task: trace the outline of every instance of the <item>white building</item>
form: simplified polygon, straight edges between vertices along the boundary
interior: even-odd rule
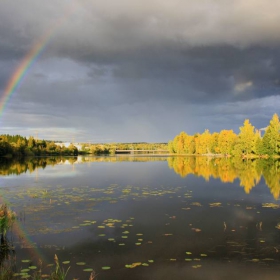
[[[66,147],[67,148],[72,144],[79,150],[81,150],[82,147],[83,146],[78,143],[62,142],[64,143],[54,143],[57,145],[61,147]]]

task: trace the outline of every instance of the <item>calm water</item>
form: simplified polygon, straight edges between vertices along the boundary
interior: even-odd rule
[[[2,201],[8,203],[9,207],[17,213],[17,220],[8,236],[11,243],[16,248],[8,254],[16,258],[15,270],[19,271],[33,265],[37,266],[40,258],[43,263],[43,271],[49,272],[55,253],[66,270],[70,266],[68,278],[89,279],[90,272],[84,270],[93,269],[97,274],[96,279],[156,279],[279,279],[280,271],[280,206],[278,198],[280,189],[280,173],[279,162],[257,161],[234,162],[227,159],[148,157],[109,157],[103,158],[34,159],[30,162],[12,163],[2,163],[0,192]],[[32,270],[27,272],[32,275]]]

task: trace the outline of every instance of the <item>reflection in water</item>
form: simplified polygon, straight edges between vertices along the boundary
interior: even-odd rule
[[[8,265],[10,266],[14,266],[15,264],[15,255],[14,246],[12,241],[13,240],[8,237],[8,232],[9,230],[12,226],[14,222],[15,218],[15,213],[8,208],[6,204],[0,204],[0,268],[1,268],[9,263]],[[0,272],[0,277],[2,280],[1,276],[4,276]]]
[[[191,174],[198,176],[202,176],[207,182],[210,177],[218,178],[223,182],[232,182],[236,179],[240,179],[240,186],[244,187],[244,191],[248,194],[251,190],[254,187],[258,184],[262,176],[264,177],[266,183],[275,199],[279,199],[280,189],[280,169],[279,167],[280,161],[275,160],[254,159],[256,160],[243,160],[235,158],[232,159],[226,158],[191,157],[168,157],[168,163],[169,167],[174,169],[176,173],[183,177],[185,177]]]
[[[232,183],[236,179],[240,179],[240,186],[244,187],[245,193],[250,193],[251,189],[258,184],[262,176],[264,177],[266,183],[275,199],[279,199],[280,189],[280,161],[278,160],[257,159],[251,160],[245,160],[234,158],[233,159],[227,158],[195,157],[148,157],[144,156],[140,157],[123,156],[121,157],[58,157],[36,158],[32,158],[28,160],[23,160],[19,161],[13,160],[1,159],[0,164],[0,175],[19,175],[22,173],[30,172],[31,173],[35,171],[39,168],[44,168],[48,165],[67,164],[87,163],[96,162],[109,162],[132,161],[142,162],[151,161],[168,161],[168,166],[174,170],[178,174],[182,177],[185,177],[191,174],[198,176],[202,176],[207,182],[211,177],[218,178],[223,182],[228,182]]]
[[[4,162],[1,174],[18,174],[28,172],[22,176],[6,176],[0,189],[2,199],[8,203],[17,214],[16,224],[21,231],[14,230],[13,242],[17,256],[17,264],[20,269],[29,269],[29,263],[21,262],[28,259],[37,264],[39,256],[43,256],[45,265],[52,261],[55,253],[63,261],[67,261],[71,267],[68,279],[89,279],[89,273],[83,269],[92,269],[98,273],[98,280],[120,280],[165,279],[171,275],[173,279],[278,279],[279,271],[280,237],[279,202],[270,203],[273,199],[265,188],[258,188],[258,192],[251,192],[250,197],[237,185],[242,184],[247,194],[260,181],[263,186],[265,180],[275,198],[279,196],[279,162],[275,161],[257,160],[239,161],[235,159],[196,157],[127,157],[35,158],[25,162]],[[40,171],[44,176],[38,181],[28,174],[39,168],[45,169]],[[230,188],[211,178],[218,178],[223,182],[231,182]],[[65,172],[71,170],[75,166],[74,176],[65,176]],[[47,164],[57,165],[48,169]],[[173,169],[184,178],[175,175]],[[167,161],[172,170],[168,170]]]
[[[19,175],[28,171],[31,173],[35,171],[38,168],[43,168],[43,169],[48,165],[52,165],[68,163],[72,164],[77,161],[77,157],[52,157],[42,158],[38,157],[36,158],[32,158],[24,160],[25,159],[15,160],[17,159],[12,159],[0,158],[0,176],[7,175]]]
[[[280,160],[264,159],[244,160],[237,158],[223,158],[201,157],[161,157],[159,156],[155,157],[139,156],[135,157],[131,156],[122,156],[118,157],[58,157],[34,158],[19,161],[13,160],[1,159],[0,164],[0,175],[19,175],[28,172],[32,173],[40,168],[44,169],[47,165],[68,164],[72,165],[80,163],[103,162],[127,162],[168,161],[168,166],[183,178],[191,174],[203,177],[207,182],[211,177],[218,178],[225,183],[233,183],[235,179],[240,179],[240,186],[244,188],[245,193],[249,194],[252,188],[258,184],[263,177],[272,194],[275,199],[278,199],[280,194]]]
[[[17,159],[12,159],[0,158],[0,176],[15,175],[19,175],[27,172],[31,173],[35,172],[39,168],[44,169],[48,165],[53,166],[59,164],[68,164],[72,165],[81,163],[102,162],[121,162],[119,161],[132,162],[161,161],[166,161],[166,157],[149,157],[145,156],[139,157],[140,156],[134,157],[129,156],[113,157],[93,157],[87,156],[89,157],[83,157],[79,156],[77,157],[37,157],[33,158],[16,160]]]

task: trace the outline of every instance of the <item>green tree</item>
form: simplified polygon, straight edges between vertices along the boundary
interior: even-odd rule
[[[0,141],[0,157],[8,155],[12,155],[14,153],[13,148],[11,144],[5,141]]]
[[[173,142],[171,139],[168,143],[168,149],[170,153],[174,153],[175,152],[173,148]]]
[[[262,144],[262,151],[263,153],[268,155],[279,154],[280,150],[280,134],[279,136],[280,128],[280,124],[279,119],[277,114],[274,114],[272,118],[268,127],[267,128],[263,137]]]
[[[256,153],[257,155],[261,155],[264,154],[263,149],[263,144],[262,139],[258,133],[256,135]]]
[[[68,147],[68,149],[71,155],[78,155],[78,149],[72,144],[71,143]]]
[[[57,146],[54,142],[51,142],[47,144],[47,149],[50,151],[55,151]]]
[[[34,146],[35,148],[35,142],[34,137],[30,136],[28,140],[28,147],[32,149]]]

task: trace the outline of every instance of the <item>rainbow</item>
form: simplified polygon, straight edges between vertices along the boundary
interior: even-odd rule
[[[26,249],[26,252],[28,252],[26,256],[28,259],[30,256],[31,260],[29,261],[37,263],[40,259],[44,264],[48,264],[49,262],[41,252],[39,248],[37,246],[31,239],[29,235],[27,234],[23,224],[21,222],[18,216],[12,226],[12,235],[14,235],[18,238],[20,242],[20,246]],[[8,204],[7,200],[6,202],[2,196],[0,199],[0,204],[5,204],[9,205]]]
[[[12,95],[20,85],[21,82],[24,78],[32,65],[43,51],[44,50],[51,35],[44,37],[35,44],[24,58],[20,63],[16,70],[11,77],[8,82],[0,101],[0,117],[1,117],[5,108],[5,106],[8,102]]]
[[[36,61],[40,55],[45,49],[48,44],[58,29],[69,17],[74,11],[73,6],[68,4],[67,10],[64,12],[64,16],[56,21],[38,40],[34,43],[29,51],[21,61],[12,75],[9,80],[4,90],[4,92],[0,99],[0,117],[2,116],[6,105],[15,91],[18,89],[25,76],[27,75],[28,71],[31,67]]]
[[[13,225],[12,231],[15,236],[22,240],[20,240],[20,245],[28,251],[28,253],[26,256],[27,258],[30,257],[32,262],[37,263],[40,259],[44,264],[44,265],[48,264],[50,261],[45,257],[41,251],[26,232],[22,224],[19,220],[16,220],[16,221]]]
[[[66,8],[64,11],[63,16],[56,21],[46,31],[32,46],[28,52],[20,62],[8,81],[3,93],[0,98],[0,117],[2,116],[5,109],[14,92],[18,89],[26,76],[29,70],[46,48],[48,44],[51,40],[60,26],[62,26],[70,16],[75,11],[73,3],[69,2],[66,6]],[[46,262],[43,255],[40,252],[39,248],[37,248],[28,235],[25,231],[22,223],[17,219],[13,227],[13,231],[22,238],[21,242],[31,253],[35,254],[37,261],[39,257],[41,260]],[[3,202],[3,198],[0,197],[0,203]]]

